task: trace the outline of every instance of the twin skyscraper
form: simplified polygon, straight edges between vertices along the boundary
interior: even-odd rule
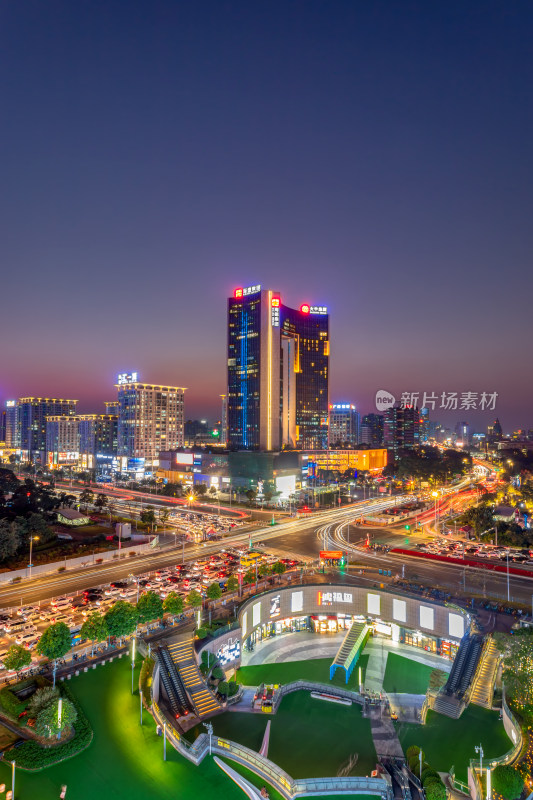
[[[328,424],[329,340],[329,316],[326,307],[303,303],[297,310],[283,304],[280,293],[255,285],[245,288],[238,288],[228,300],[228,329],[227,356],[228,384],[227,407],[227,443],[230,448],[266,451],[279,450],[284,447],[302,449],[326,449],[328,444]]]

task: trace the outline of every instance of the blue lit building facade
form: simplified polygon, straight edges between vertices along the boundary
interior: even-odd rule
[[[227,374],[228,378],[227,407],[228,448],[240,450],[276,451],[285,446],[300,449],[319,449],[328,447],[329,319],[326,307],[303,304],[298,310],[284,306],[279,293],[256,286],[236,290],[228,302]]]

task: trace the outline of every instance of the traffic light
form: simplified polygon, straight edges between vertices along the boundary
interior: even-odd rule
[[[406,523],[405,528],[408,532],[410,530],[410,526],[411,525],[407,524]]]

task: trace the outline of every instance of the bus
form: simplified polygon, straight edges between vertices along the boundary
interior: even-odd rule
[[[252,551],[251,551],[241,556],[240,563],[242,567],[247,568],[253,567],[257,563],[262,559],[263,555],[264,554]]]

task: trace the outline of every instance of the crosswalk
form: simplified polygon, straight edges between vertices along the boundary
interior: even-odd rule
[[[221,709],[221,705],[207,687],[196,662],[192,640],[182,640],[168,645],[168,650],[179,673],[184,686],[194,706],[196,712],[199,717],[205,717]]]

